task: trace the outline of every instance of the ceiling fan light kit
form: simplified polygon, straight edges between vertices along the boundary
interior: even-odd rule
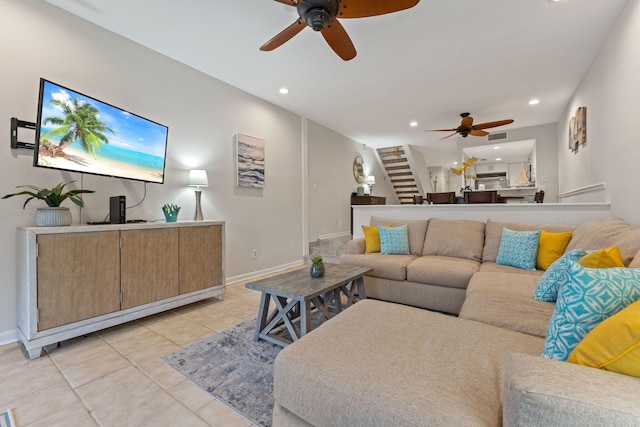
[[[357,53],[353,44],[346,31],[336,18],[357,18],[381,15],[395,12],[414,7],[420,0],[373,1],[369,0],[274,0],[280,3],[291,6],[296,7],[299,17],[295,22],[268,41],[259,49],[263,51],[271,51],[285,43],[299,33],[306,25],[321,34],[336,54],[346,61],[353,59]]]

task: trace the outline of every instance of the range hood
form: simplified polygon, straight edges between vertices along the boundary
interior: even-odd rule
[[[507,174],[506,172],[493,172],[489,173],[480,173],[475,176],[477,176],[477,180],[487,179],[502,178],[506,178]]]

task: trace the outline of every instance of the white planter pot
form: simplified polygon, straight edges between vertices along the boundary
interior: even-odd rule
[[[36,226],[48,227],[57,226],[69,226],[72,221],[72,216],[68,207],[47,207],[45,208],[38,208],[35,215],[35,222]]]

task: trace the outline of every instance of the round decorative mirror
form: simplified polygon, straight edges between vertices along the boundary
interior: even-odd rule
[[[359,183],[363,183],[365,179],[364,166],[365,166],[363,158],[361,156],[357,156],[354,160],[353,165],[353,172],[355,180]]]

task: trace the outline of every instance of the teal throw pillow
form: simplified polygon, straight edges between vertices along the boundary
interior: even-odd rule
[[[558,360],[565,361],[576,346],[596,325],[640,299],[640,269],[619,268],[585,268],[577,262],[572,262],[568,267],[568,273],[569,281],[559,288],[555,309],[548,326],[542,357]]]
[[[408,228],[406,224],[401,226],[393,227],[388,227],[378,226],[380,237],[380,244],[381,254],[398,254],[409,255]]]
[[[540,278],[534,292],[534,298],[539,301],[552,302],[556,302],[559,287],[560,287],[569,280],[567,269],[570,264],[577,261],[585,255],[587,252],[581,249],[576,249],[566,253],[552,264]]]
[[[528,270],[535,270],[538,247],[541,230],[533,231],[515,231],[505,227],[502,232],[501,239],[496,262],[498,264],[515,267]]]

